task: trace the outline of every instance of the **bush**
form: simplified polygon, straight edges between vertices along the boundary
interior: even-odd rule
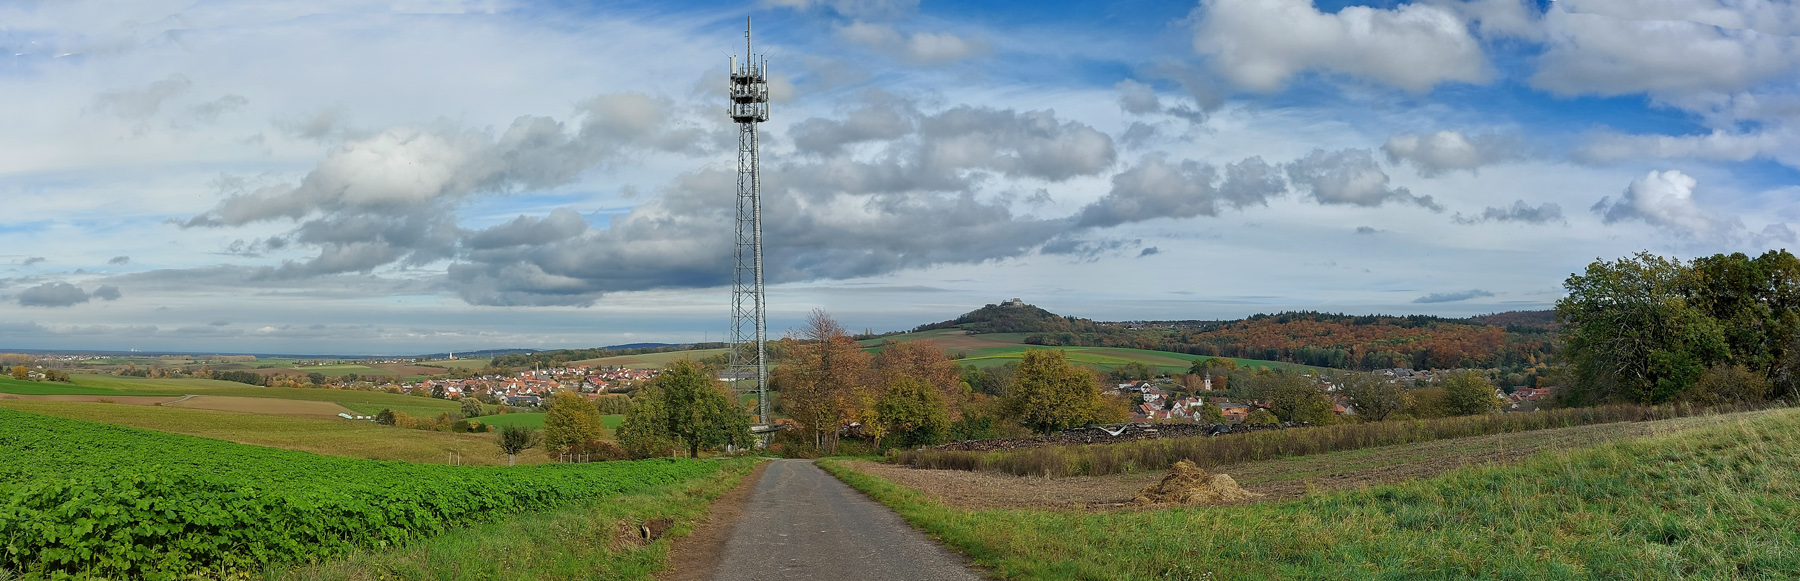
[[[374,421],[378,424],[391,426],[396,425],[398,413],[391,409],[383,409],[374,416]]]
[[[1279,418],[1274,414],[1268,410],[1259,408],[1246,416],[1243,424],[1254,426],[1271,426],[1280,424]]]
[[[1681,395],[1680,400],[1696,405],[1711,406],[1739,402],[1759,402],[1764,400],[1771,390],[1770,384],[1761,374],[1741,365],[1718,364],[1707,370],[1695,384]]]
[[[600,462],[625,460],[629,459],[629,455],[625,449],[615,442],[603,440],[590,440],[569,446],[560,452],[558,459],[564,462]]]

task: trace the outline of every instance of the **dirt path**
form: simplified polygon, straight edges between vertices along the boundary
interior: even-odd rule
[[[676,541],[671,547],[668,558],[670,568],[654,576],[661,581],[705,581],[713,578],[737,523],[742,517],[751,495],[770,463],[760,463],[730,491],[716,499],[710,507],[705,521],[697,523],[692,533]]]
[[[899,515],[871,500],[805,460],[780,460],[772,461],[756,485],[743,514],[726,543],[724,555],[713,578],[720,581],[811,579],[906,580],[945,580],[972,581],[982,579],[963,564],[962,559],[908,526]]]

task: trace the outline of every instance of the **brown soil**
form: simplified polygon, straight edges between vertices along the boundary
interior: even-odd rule
[[[711,506],[706,521],[695,523],[692,533],[675,541],[670,548],[667,561],[669,568],[655,575],[659,581],[701,581],[713,579],[718,563],[723,559],[726,545],[756,485],[770,462],[761,462],[731,490],[717,498]]]
[[[97,395],[27,395],[5,394],[0,395],[0,399],[99,403],[103,400],[109,400],[103,403],[112,403],[147,406],[154,406],[180,399],[179,397],[163,396],[119,396]]]
[[[165,404],[170,407],[236,412],[317,417],[335,417],[341,413],[355,414],[350,410],[332,402],[220,396],[197,396],[177,402]]]
[[[1609,424],[1463,438],[1238,464],[1214,468],[1214,473],[1229,473],[1241,489],[1261,496],[1221,504],[1286,500],[1334,490],[1355,489],[1432,477],[1468,466],[1516,462],[1539,451],[1589,446],[1610,441],[1658,434],[1726,421],[1736,421],[1753,414],[1736,414],[1644,422]],[[1155,485],[1164,475],[1157,473],[1052,478],[1015,476],[1001,473],[919,469],[869,462],[848,462],[854,468],[921,492],[950,506],[970,510],[1009,509],[1041,509],[1103,511],[1130,509],[1128,503],[1147,487]]]

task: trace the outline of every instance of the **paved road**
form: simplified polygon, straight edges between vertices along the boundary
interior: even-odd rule
[[[960,558],[910,527],[898,514],[869,499],[806,460],[776,460],[768,467],[754,489],[743,514],[727,542],[723,560],[717,568],[716,581],[760,581],[814,579],[900,580],[910,581],[941,580],[974,581],[982,579],[963,565]]]

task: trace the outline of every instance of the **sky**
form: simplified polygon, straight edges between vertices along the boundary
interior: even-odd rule
[[[268,1],[25,1],[0,6],[0,348],[395,355],[490,348],[558,348],[723,339],[729,327],[737,128],[724,113],[728,57],[743,52],[745,18],[771,71],[772,117],[760,127],[770,330],[778,338],[819,308],[852,330],[899,331],[1016,297],[1058,313],[1101,320],[1226,319],[1288,310],[1453,316],[1554,307],[1565,279],[1593,262],[1644,252],[1680,257],[1793,248],[1800,223],[1800,4],[1762,0],[1285,0],[946,2],[915,0],[763,0],[751,2]]]

